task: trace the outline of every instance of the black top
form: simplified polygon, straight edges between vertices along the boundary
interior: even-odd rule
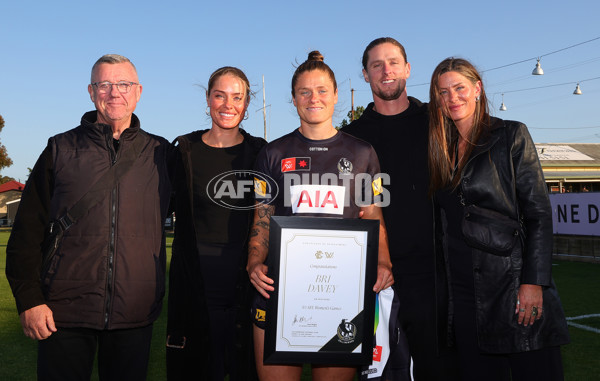
[[[252,183],[252,176],[246,172],[239,172],[225,178],[225,182],[218,182],[216,178],[232,170],[243,170],[248,168],[240,168],[236,162],[243,152],[243,143],[231,147],[219,148],[209,146],[200,139],[191,144],[191,154],[193,177],[193,206],[196,219],[197,238],[199,242],[212,243],[244,243],[247,237],[247,223],[249,210],[231,209],[215,202],[214,196],[218,197],[225,204],[240,207],[248,206],[254,203],[252,191],[243,192],[236,192],[239,188],[238,183],[241,179]],[[239,193],[245,197],[236,197]],[[206,188],[212,185],[211,189]]]
[[[404,273],[432,273],[434,269],[433,242],[433,219],[432,204],[428,194],[429,175],[428,168],[428,126],[427,105],[414,98],[409,97],[410,104],[407,110],[397,115],[388,116],[380,114],[374,110],[374,104],[370,103],[359,119],[344,127],[343,131],[360,138],[371,144],[379,157],[382,172],[389,174],[391,182],[387,187],[390,192],[390,205],[382,209],[389,239],[390,255],[395,276]]]

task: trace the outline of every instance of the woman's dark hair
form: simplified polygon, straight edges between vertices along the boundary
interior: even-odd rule
[[[247,77],[243,71],[238,68],[229,66],[225,66],[218,69],[213,72],[209,78],[207,90],[206,91],[207,99],[213,87],[218,78],[228,74],[236,77],[241,80],[245,87],[246,103],[248,103],[252,94],[249,81]]]
[[[465,59],[452,57],[444,60],[436,67],[432,75],[430,87],[429,120],[429,158],[430,180],[430,193],[448,186],[455,188],[460,183],[462,170],[467,162],[478,139],[485,133],[489,133],[490,119],[487,99],[481,76],[473,64]],[[442,75],[449,72],[456,72],[468,79],[474,85],[479,81],[481,88],[479,98],[476,102],[473,125],[468,136],[463,136],[467,143],[467,148],[458,163],[456,170],[454,170],[454,157],[459,137],[454,121],[444,114],[443,106],[440,94],[439,80]]]
[[[293,97],[295,96],[295,87],[298,79],[301,74],[308,71],[320,70],[327,73],[333,83],[334,88],[337,92],[337,84],[334,73],[328,65],[324,63],[324,58],[322,54],[318,51],[311,51],[308,55],[308,57],[306,61],[297,67],[292,78],[291,88],[291,92]]]

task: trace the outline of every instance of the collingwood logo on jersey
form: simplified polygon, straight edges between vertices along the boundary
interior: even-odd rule
[[[348,174],[352,173],[353,167],[353,165],[351,161],[346,158],[342,158],[338,161],[337,168],[340,174]]]

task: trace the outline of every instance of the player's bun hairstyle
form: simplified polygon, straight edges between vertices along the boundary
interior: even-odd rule
[[[292,96],[295,97],[295,89],[297,81],[300,75],[305,72],[309,71],[320,70],[327,73],[333,84],[334,90],[338,91],[337,90],[337,84],[334,73],[328,65],[324,63],[324,57],[320,52],[315,50],[310,52],[306,61],[299,65],[296,70],[292,78],[291,89]]]

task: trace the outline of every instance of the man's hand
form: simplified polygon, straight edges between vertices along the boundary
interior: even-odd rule
[[[372,290],[377,293],[393,285],[394,281],[393,275],[391,269],[391,264],[378,263],[377,272],[377,280]]]
[[[52,333],[57,331],[54,321],[52,312],[46,304],[42,304],[31,308],[21,313],[20,318],[24,333],[28,337],[35,340],[42,340],[48,338]]]

